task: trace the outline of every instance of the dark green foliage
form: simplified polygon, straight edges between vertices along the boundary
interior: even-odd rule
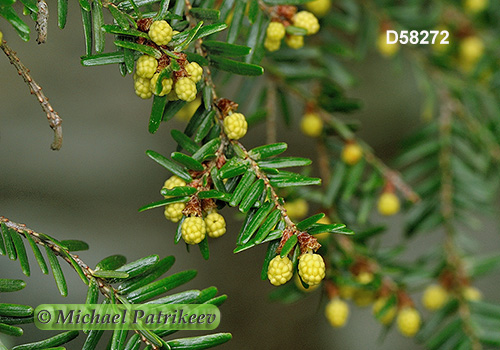
[[[59,346],[65,344],[69,342],[78,336],[79,332],[77,331],[70,331],[68,332],[62,333],[50,338],[40,341],[32,343],[21,345],[16,346],[11,349],[13,350],[34,350],[45,349]]]
[[[0,6],[0,16],[6,20],[12,25],[19,35],[24,41],[28,41],[30,37],[30,30],[28,26],[21,20],[17,14],[13,6],[12,6],[14,2],[10,3],[12,4],[7,4]]]
[[[297,237],[296,235],[292,235],[286,242],[283,246],[283,247],[280,253],[280,256],[283,257],[287,256],[288,254],[292,252],[292,251],[295,247],[298,241]]]
[[[196,276],[196,271],[190,270],[181,272],[156,280],[171,268],[175,260],[172,256],[161,259],[155,254],[127,264],[124,255],[112,255],[100,261],[93,272],[84,275],[89,286],[86,300],[87,304],[99,304],[99,294],[103,292],[102,287],[107,285],[107,293],[111,292],[110,285],[118,283],[112,295],[104,294],[104,303],[141,303],[147,301],[158,304],[181,303],[210,303],[216,305],[222,304],[226,299],[225,295],[216,297],[217,289],[212,287],[204,291],[193,290],[170,295],[156,299],[152,299],[188,282]],[[69,253],[69,248],[88,249],[86,243],[79,241],[59,241],[44,234],[36,233],[33,239],[31,229],[19,234],[2,222],[3,238],[7,237],[17,243],[12,243],[13,249],[25,259],[27,254],[23,244],[23,238],[32,242],[35,255],[40,252],[37,245],[43,243],[57,287],[63,296],[67,295],[67,284],[57,255],[75,261],[75,257]],[[33,307],[24,305],[0,303],[0,332],[8,335],[21,336],[24,332],[18,325],[33,322]],[[165,342],[153,332],[146,330],[140,330],[137,336],[133,335],[129,338],[131,332],[118,330],[113,332],[110,345],[112,349],[131,349],[140,345],[142,337],[153,344],[161,345]],[[211,335],[171,340],[171,344],[180,349],[187,345],[202,349],[224,343],[231,338],[230,334],[220,333]],[[56,348],[69,342],[79,335],[79,331],[63,332],[46,340],[16,346],[12,349],[30,350]],[[0,292],[15,292],[24,288],[26,284],[20,280],[0,279]],[[97,349],[104,331],[90,330],[82,349],[88,350]],[[162,338],[176,331],[156,331]]]
[[[20,280],[4,279],[0,279],[0,292],[13,292],[21,290],[26,287],[26,283],[24,281]]]

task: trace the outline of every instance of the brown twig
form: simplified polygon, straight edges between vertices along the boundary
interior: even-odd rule
[[[50,126],[54,132],[54,140],[51,146],[51,150],[58,150],[61,148],[63,139],[62,130],[62,120],[58,114],[52,107],[48,99],[44,94],[41,87],[36,83],[30,75],[30,71],[20,60],[16,55],[16,53],[3,41],[0,46],[0,47],[6,55],[11,63],[17,70],[19,74],[30,88],[31,94],[35,95],[43,110],[46,114]]]
[[[442,170],[441,181],[441,192],[440,196],[441,206],[441,213],[444,219],[445,223],[449,223],[453,216],[453,178],[451,164],[451,156],[452,152],[451,143],[451,133],[452,117],[456,109],[454,103],[449,97],[448,91],[442,89],[441,94],[441,104],[439,118],[439,134],[442,141],[443,148],[442,146],[439,156],[439,165]],[[447,229],[447,231],[452,231],[452,229]]]
[[[277,132],[276,127],[277,129],[276,118],[276,87],[272,79],[267,79],[268,86],[266,106],[267,111],[266,122],[266,143],[271,144],[276,142],[277,138]]]
[[[331,173],[330,169],[329,158],[327,150],[324,142],[320,139],[317,143],[318,161],[319,172],[322,179],[323,185],[325,189],[326,189],[331,177]]]
[[[364,142],[358,139],[358,143],[362,145],[364,154],[367,161],[369,163],[381,172],[381,173],[387,181],[392,183],[407,199],[416,204],[420,199],[418,195],[403,179],[401,174],[397,171],[389,167],[379,158],[372,152],[368,150],[365,146]]]

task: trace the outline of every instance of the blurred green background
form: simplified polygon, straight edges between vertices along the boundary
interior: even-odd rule
[[[222,321],[217,331],[232,332],[234,339],[220,349],[399,349],[420,349],[416,344],[394,331],[389,333],[384,343],[377,341],[382,329],[372,316],[370,308],[360,309],[352,306],[350,319],[345,329],[337,330],[330,327],[323,315],[324,302],[318,290],[296,304],[286,305],[270,302],[267,294],[274,288],[266,281],[260,281],[260,271],[265,251],[263,246],[236,255],[232,254],[240,222],[234,219],[235,209],[222,211],[228,222],[228,233],[222,238],[211,242],[211,259],[205,262],[196,248],[188,254],[183,244],[173,245],[175,225],[166,221],[160,209],[139,214],[136,209],[147,203],[161,199],[159,191],[169,174],[145,155],[145,150],[152,149],[167,155],[175,148],[169,133],[172,128],[183,129],[184,123],[174,120],[162,126],[156,135],[146,132],[151,101],[144,101],[134,96],[132,76],[121,77],[116,66],[85,68],[78,63],[84,48],[79,9],[75,3],[70,3],[68,25],[64,31],[57,29],[55,12],[50,19],[48,43],[38,46],[33,37],[31,42],[24,44],[4,21],[0,22],[4,37],[26,65],[63,119],[64,143],[61,151],[55,152],[49,149],[52,133],[38,103],[3,54],[0,61],[0,214],[61,239],[80,239],[89,243],[91,249],[79,255],[92,267],[103,257],[113,254],[124,254],[131,261],[150,254],[175,255],[177,261],[172,270],[199,269],[198,277],[183,288],[203,288],[213,284],[230,297],[221,308]],[[364,109],[353,117],[360,119],[364,127],[360,134],[385,160],[398,152],[401,139],[420,123],[419,95],[410,71],[405,65],[395,69],[390,62],[373,53],[368,59],[350,67],[360,82],[348,95],[363,99]],[[69,297],[60,297],[51,276],[43,276],[33,264],[32,277],[25,279],[29,285],[21,292],[1,295],[0,302],[21,302],[35,306],[42,303],[79,303],[84,301],[86,291],[82,283],[68,266],[64,267],[69,286]],[[314,142],[299,133],[297,122],[302,110],[296,110],[294,129],[288,130],[281,123],[278,138],[289,143],[288,155],[307,156],[316,161]],[[0,277],[5,278],[22,278],[19,264],[0,256]],[[260,126],[253,129],[242,141],[250,147],[264,143],[265,127]],[[388,223],[393,227],[381,243],[387,245],[398,239],[402,225],[401,218],[394,218]],[[48,335],[32,326],[27,326],[23,341],[33,341]],[[427,236],[411,242],[410,258],[430,244]],[[67,345],[69,349],[77,349],[83,338]],[[5,338],[5,344],[16,344],[16,338]],[[485,295],[495,295],[492,287]],[[432,241],[439,244],[439,234]]]

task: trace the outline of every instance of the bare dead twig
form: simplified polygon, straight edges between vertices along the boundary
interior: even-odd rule
[[[30,88],[31,94],[35,95],[43,110],[46,114],[50,126],[54,132],[54,140],[51,146],[51,150],[59,150],[62,146],[63,135],[62,134],[62,120],[58,114],[52,107],[48,99],[44,94],[41,87],[31,77],[29,69],[24,65],[16,55],[16,51],[13,51],[4,40],[0,47],[6,55],[10,62],[15,67],[19,74]]]

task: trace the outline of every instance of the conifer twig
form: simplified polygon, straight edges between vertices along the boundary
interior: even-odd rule
[[[61,150],[63,138],[62,131],[62,119],[50,104],[48,99],[44,94],[41,87],[32,78],[29,70],[20,60],[16,55],[16,52],[14,51],[3,41],[0,46],[12,65],[15,67],[18,73],[23,79],[30,89],[31,93],[35,95],[43,110],[46,114],[50,126],[54,132],[54,140],[51,146],[51,150]]]
[[[74,269],[75,269],[71,261],[72,259],[80,267],[88,281],[94,280],[96,282],[100,292],[104,297],[122,303],[123,298],[121,297],[116,289],[104,279],[93,275],[93,270],[84,262],[80,259],[78,255],[72,253],[68,250],[52,241],[45,236],[29,228],[25,224],[21,224],[14,222],[3,216],[0,216],[0,223],[3,223],[8,228],[14,231],[22,237],[26,238],[29,235],[36,244],[47,247],[56,255],[60,257],[64,260]],[[148,330],[133,330],[140,336],[141,341],[155,350],[161,349],[146,338],[144,332],[150,333]]]
[[[454,280],[453,286],[454,286],[459,304],[459,313],[463,323],[464,331],[471,340],[471,345],[473,350],[480,350],[482,347],[477,334],[472,324],[470,308],[464,297],[463,290],[463,281],[467,279],[462,259],[458,251],[454,241],[455,231],[453,224],[454,213],[453,194],[454,189],[453,180],[453,174],[451,162],[452,149],[451,144],[452,118],[455,114],[457,110],[457,106],[455,102],[451,97],[448,90],[443,88],[440,92],[441,106],[439,116],[439,136],[441,140],[442,147],[439,156],[439,165],[441,172],[441,189],[440,194],[441,212],[446,238],[444,249],[447,262],[452,269],[452,276]]]
[[[212,94],[213,101],[212,103],[213,107],[216,111],[216,122],[221,125],[221,139],[225,145],[220,147],[223,148],[230,144],[240,149],[243,153],[245,157],[250,163],[250,165],[253,169],[257,178],[262,179],[272,198],[270,198],[273,202],[275,208],[279,210],[282,218],[288,228],[292,230],[293,234],[299,234],[299,233],[295,224],[288,215],[287,211],[271,183],[267,175],[261,170],[256,161],[251,158],[243,144],[236,140],[229,141],[224,131],[222,112],[217,104],[217,95],[216,90],[209,67],[204,67],[204,80],[206,85],[210,87]],[[189,11],[192,7],[191,0],[185,0],[185,15],[192,28],[195,25],[196,21]],[[202,46],[202,39],[198,39],[195,43],[195,52],[204,57],[206,57],[206,52]],[[320,245],[315,238],[307,234],[316,250]],[[276,91],[269,93],[274,95],[270,96],[268,102],[276,103]],[[273,90],[277,88],[274,81],[270,81],[269,89]],[[267,135],[269,137],[276,137],[272,133]]]

